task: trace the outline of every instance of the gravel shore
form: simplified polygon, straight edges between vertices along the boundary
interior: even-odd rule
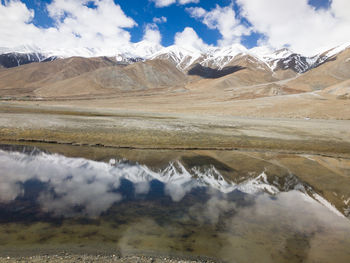
[[[42,256],[20,257],[16,258],[6,257],[0,257],[0,263],[4,262],[8,263],[15,262],[24,262],[29,263],[29,262],[33,263],[40,262],[50,262],[54,263],[58,262],[62,263],[69,262],[104,262],[131,263],[158,263],[162,262],[169,263],[195,263],[199,262],[210,263],[214,263],[214,261],[206,260],[184,260],[172,258],[164,257],[137,256],[127,256],[123,257],[115,255],[107,256],[97,255],[91,256],[93,255],[70,255],[67,254],[63,255],[46,255]]]

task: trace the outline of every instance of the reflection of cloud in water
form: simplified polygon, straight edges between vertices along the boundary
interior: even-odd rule
[[[48,189],[40,194],[39,201],[44,210],[58,214],[70,215],[78,208],[88,215],[98,215],[109,208],[113,203],[121,200],[122,196],[116,191],[120,185],[121,179],[126,179],[133,183],[135,194],[147,194],[150,189],[150,181],[157,180],[164,184],[165,194],[169,195],[173,201],[179,201],[194,188],[209,185],[224,191],[230,190],[233,184],[227,183],[215,169],[217,175],[209,172],[202,174],[196,170],[197,180],[179,163],[171,163],[165,170],[154,172],[145,166],[137,164],[130,164],[125,162],[117,163],[115,165],[78,158],[68,158],[61,155],[44,153],[32,155],[16,152],[10,152],[0,151],[0,167],[2,167],[0,201],[5,202],[12,201],[23,194],[22,184],[29,180],[35,179],[48,184]],[[214,177],[219,176],[220,182]]]
[[[107,211],[100,219],[102,227],[114,227],[98,236],[104,239],[110,237],[122,253],[135,249],[140,249],[167,253],[179,251],[191,252],[195,255],[218,256],[226,262],[266,262],[297,262],[301,261],[330,262],[336,258],[338,262],[348,263],[348,248],[350,244],[350,228],[349,221],[343,217],[339,217],[326,199],[315,198],[315,191],[291,175],[278,182],[264,173],[238,184],[227,182],[216,168],[208,165],[187,169],[179,162],[170,163],[164,170],[154,171],[143,165],[113,161],[109,163],[97,162],[79,158],[67,158],[60,155],[41,153],[34,155],[15,152],[0,151],[0,203],[5,210],[18,212],[18,217],[31,216],[32,210],[39,215],[33,220],[40,220],[42,215],[38,206],[43,210],[59,216],[87,215],[95,217]],[[34,185],[40,190],[38,194],[30,195],[25,192]],[[26,196],[35,196],[35,206],[26,202]],[[12,218],[17,214],[10,214],[9,222],[18,222]],[[128,200],[132,201],[111,206],[116,202]],[[81,237],[78,227],[74,235]],[[114,239],[116,231],[121,238]],[[49,218],[44,215],[45,220]]]
[[[205,223],[216,224],[219,222],[220,217],[224,214],[228,212],[235,212],[236,210],[236,204],[235,202],[231,202],[227,200],[222,198],[218,198],[217,196],[214,196],[208,200],[205,204],[197,204],[190,208],[189,213],[190,213],[192,217],[196,218],[197,221],[203,224]]]
[[[224,239],[222,248],[216,252],[228,262],[260,262],[259,257],[263,258],[268,262],[284,262],[277,259],[283,258],[290,262],[304,262],[307,258],[322,259],[314,262],[331,262],[330,259],[344,255],[344,247],[350,245],[350,225],[348,219],[337,215],[311,197],[300,191],[293,190],[288,192],[282,192],[271,198],[271,195],[265,193],[254,196],[253,201],[242,205],[237,202],[232,202],[228,195],[213,195],[207,202],[194,204],[189,210],[189,215],[201,225],[208,228],[213,224],[219,232],[219,236]],[[340,260],[336,262],[349,262]],[[269,243],[274,245],[269,247]]]
[[[12,152],[8,153],[4,152],[0,152],[0,166],[3,172],[0,178],[0,183],[3,187],[0,196],[1,201],[11,201],[23,194],[23,189],[19,186],[29,180],[35,179],[48,184],[48,190],[40,194],[39,201],[44,210],[61,214],[70,214],[76,206],[82,207],[84,212],[89,215],[98,215],[110,207],[115,202],[121,200],[121,195],[110,191],[119,187],[120,181],[120,176],[117,170],[104,163],[94,162],[83,159],[73,159],[58,155],[41,154],[33,156],[26,155],[21,153]]]
[[[23,183],[34,179],[44,183],[48,187],[41,192],[38,200],[43,210],[58,215],[70,216],[76,213],[92,216],[97,216],[111,207],[113,203],[121,201],[123,197],[118,190],[121,184],[121,180],[129,180],[133,185],[134,195],[147,195],[150,190],[150,183],[155,180],[164,184],[164,193],[176,202],[180,201],[195,188],[208,186],[215,191],[227,194],[237,190],[246,193],[254,194],[265,192],[276,195],[280,189],[270,184],[267,180],[265,173],[261,173],[258,177],[250,179],[238,184],[227,182],[216,168],[211,166],[204,169],[197,167],[188,170],[179,162],[170,163],[164,170],[155,172],[143,165],[112,161],[108,163],[93,161],[80,158],[69,158],[55,154],[37,153],[33,155],[16,152],[0,151],[0,166],[2,170],[0,178],[0,201],[4,203],[13,201],[24,194]],[[219,209],[228,212],[234,209],[234,205],[226,200],[210,199],[207,211],[203,218],[207,218],[211,222],[218,222]],[[294,186],[303,192],[303,187],[296,182]],[[304,195],[311,199],[304,190]]]

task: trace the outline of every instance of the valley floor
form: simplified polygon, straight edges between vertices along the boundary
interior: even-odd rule
[[[138,104],[130,98],[123,103],[122,99],[87,100],[65,101],[9,101],[0,103],[0,141],[28,141],[80,145],[90,145],[123,148],[160,149],[239,149],[322,154],[337,156],[350,156],[350,120],[348,120],[349,100],[334,100],[340,103],[326,108],[334,110],[330,119],[312,119],[313,115],[298,115],[297,107],[292,110],[281,104],[281,110],[275,109],[272,114],[264,115],[264,109],[260,111],[255,99],[254,106],[250,107],[249,101],[237,101],[228,107],[221,103],[215,107],[213,103],[208,103],[206,110],[202,110],[196,103],[186,103],[184,108],[179,107],[183,100],[178,102],[176,108],[169,104],[151,104],[154,97],[146,99],[142,105],[142,98],[138,97]],[[337,120],[337,114],[343,114],[344,119]],[[285,112],[297,114],[287,118]],[[249,117],[237,117],[233,115],[247,115]],[[263,102],[267,104],[268,98],[264,98]],[[317,108],[317,100],[312,108]],[[231,108],[236,106],[237,112]],[[249,113],[250,108],[255,114]],[[283,96],[284,99],[291,96]]]

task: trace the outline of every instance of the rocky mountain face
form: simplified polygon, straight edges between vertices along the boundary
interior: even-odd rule
[[[230,96],[235,99],[246,99],[270,96],[285,95],[324,89],[350,79],[350,48],[346,45],[335,48],[312,57],[308,57],[297,54],[287,49],[283,49],[270,53],[265,50],[257,49],[248,50],[240,45],[221,48],[209,48],[206,52],[173,46],[162,48],[149,46],[149,42],[135,46],[136,54],[130,51],[112,56],[86,57],[70,57],[54,56],[54,52],[40,53],[7,53],[0,55],[0,80],[0,96],[5,98],[24,97],[37,97],[41,98],[78,96],[83,97],[106,96],[123,92],[134,92],[139,91],[148,92],[162,89],[166,92],[172,89],[183,92],[189,89],[200,90],[205,86],[209,92],[230,92]]]
[[[117,51],[105,51],[105,53],[112,54],[107,56],[114,60],[117,64],[127,65],[142,61],[158,59],[167,60],[174,64],[179,69],[186,72],[198,64],[204,67],[221,70],[227,66],[232,66],[237,59],[244,56],[249,56],[257,68],[263,68],[267,67],[272,72],[289,70],[299,74],[307,71],[322,64],[341,51],[348,47],[348,45],[340,46],[312,57],[303,56],[302,54],[297,54],[286,48],[281,49],[273,52],[265,48],[257,48],[248,50],[244,46],[237,44],[225,47],[211,47],[206,50],[199,50],[191,48],[185,48],[174,45],[168,47],[164,47],[144,41],[134,44],[131,50]],[[43,51],[36,47],[21,47],[16,49],[0,48],[0,66],[7,68],[14,67],[35,62],[43,62],[75,56],[88,57],[100,57],[104,52],[100,50],[83,49],[66,51],[60,50],[47,52]]]
[[[35,62],[41,62],[45,60],[45,56],[44,56],[39,53],[7,53],[5,54],[1,54],[0,57],[0,65],[6,68],[10,68],[14,67]]]
[[[187,81],[187,76],[170,62],[163,60],[149,60],[144,62],[132,63],[128,65],[118,63],[115,59],[105,57],[89,58],[74,57],[72,58],[55,60],[49,63],[33,63],[5,70],[0,72],[0,97],[12,97],[18,94],[22,97],[46,97],[95,96],[127,91],[148,90],[163,88],[168,88],[183,87]]]
[[[283,58],[277,61],[276,65],[276,69],[279,70],[286,70],[290,69],[297,73],[301,73],[305,72],[312,67],[312,64],[309,64],[307,58],[298,54],[293,54],[285,58]]]

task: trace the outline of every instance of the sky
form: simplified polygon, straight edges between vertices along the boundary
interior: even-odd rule
[[[221,46],[242,45],[249,49],[256,47],[268,47],[274,49],[288,47],[296,52],[308,55],[314,54],[324,50],[350,41],[350,0],[344,0],[181,0],[43,0],[0,0],[0,47],[14,47],[22,45],[35,45],[43,49],[70,49],[83,47],[109,50],[122,49],[140,41],[147,41],[156,45],[169,46],[175,44],[204,51],[209,46]]]

